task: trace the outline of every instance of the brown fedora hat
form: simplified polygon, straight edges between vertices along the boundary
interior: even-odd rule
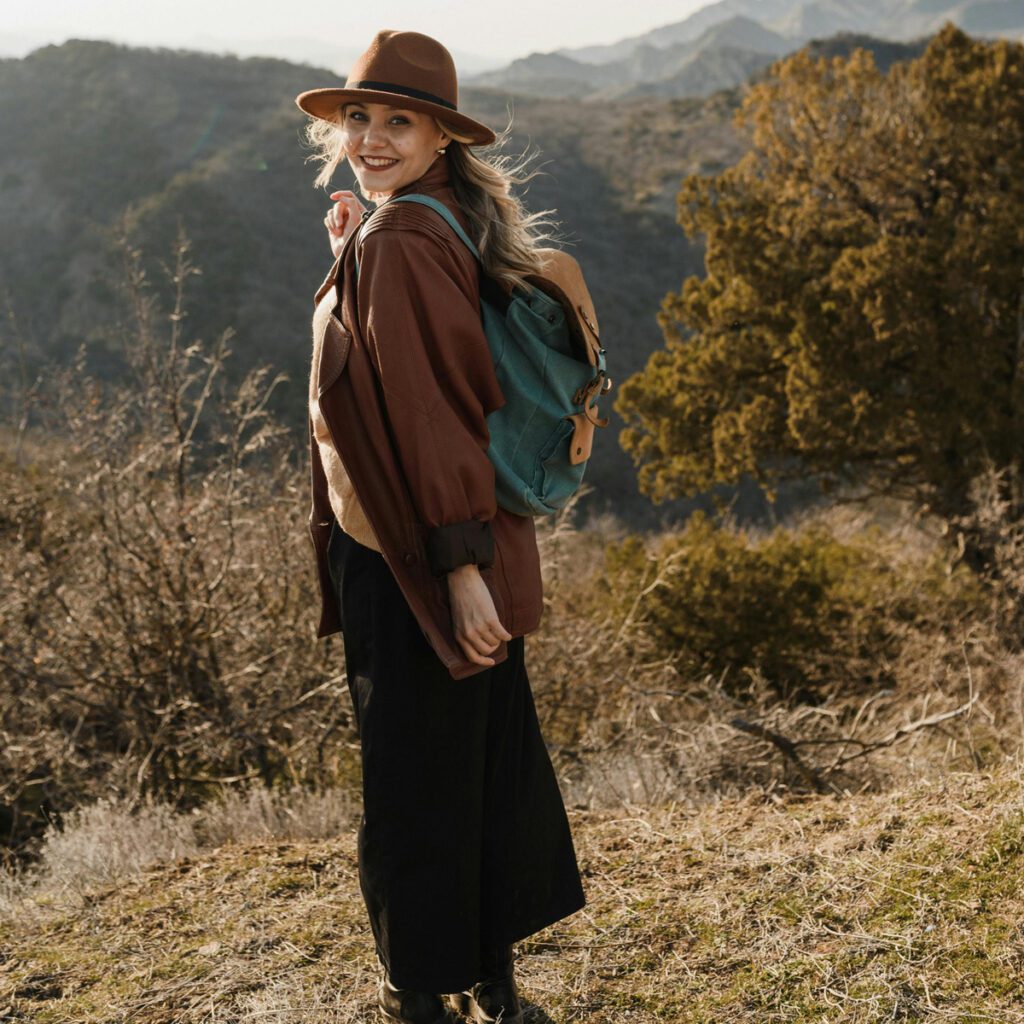
[[[427,35],[411,31],[380,30],[364,53],[353,64],[344,87],[319,88],[303,92],[296,99],[297,106],[314,117],[330,121],[343,101],[352,101],[386,103],[436,115],[473,138],[473,145],[494,143],[496,135],[490,128],[458,111],[458,85],[453,57],[441,43]]]

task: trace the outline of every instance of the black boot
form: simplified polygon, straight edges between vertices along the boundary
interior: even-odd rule
[[[513,971],[514,955],[512,946],[487,951],[482,959],[482,978],[469,991],[448,995],[449,1005],[477,1024],[523,1024],[523,1015]]]
[[[411,989],[401,989],[394,987],[386,975],[381,980],[378,991],[378,1005],[385,1018],[395,1024],[459,1024],[439,995]]]

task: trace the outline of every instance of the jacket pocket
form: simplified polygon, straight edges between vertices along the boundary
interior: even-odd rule
[[[320,395],[336,381],[341,374],[346,364],[352,340],[352,336],[335,312],[338,302],[337,288],[333,286],[326,291],[315,309],[312,323],[314,351],[318,353],[317,376],[317,394]]]

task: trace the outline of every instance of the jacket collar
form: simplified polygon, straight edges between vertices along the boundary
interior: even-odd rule
[[[450,174],[447,156],[439,153],[434,161],[419,178],[395,190],[380,206],[398,196],[410,193],[427,192],[427,193],[439,191],[450,186]]]

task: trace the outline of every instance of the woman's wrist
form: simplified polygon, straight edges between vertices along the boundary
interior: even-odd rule
[[[479,566],[475,563],[468,563],[458,566],[451,570],[446,574],[448,579],[459,579],[473,576],[479,574]]]

